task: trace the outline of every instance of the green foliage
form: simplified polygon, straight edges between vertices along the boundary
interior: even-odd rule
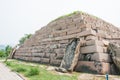
[[[10,53],[12,49],[13,48],[9,45],[7,45],[4,50],[0,50],[0,57],[7,57]]]
[[[5,62],[7,66],[11,66],[11,63],[9,62]]]
[[[28,39],[33,35],[31,34],[25,34],[19,41],[19,45],[21,45]]]
[[[32,76],[40,74],[39,73],[39,68],[35,67],[31,68],[30,69],[26,74],[26,76]]]
[[[12,50],[12,47],[8,45],[5,47],[5,56],[8,56]]]
[[[4,50],[0,50],[0,57],[5,57],[5,51]]]
[[[11,70],[18,72],[25,72],[26,70],[27,69],[21,66],[19,66]]]

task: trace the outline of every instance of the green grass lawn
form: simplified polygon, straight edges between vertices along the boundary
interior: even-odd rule
[[[57,72],[53,71],[50,71],[46,70],[47,65],[46,67],[46,65],[38,64],[34,64],[20,61],[16,60],[12,60],[14,61],[9,61],[5,62],[6,65],[11,68],[12,71],[15,71],[23,75],[29,79],[27,80],[77,80],[77,78],[78,74],[76,73],[69,75],[71,76],[65,75],[60,75],[55,73]]]

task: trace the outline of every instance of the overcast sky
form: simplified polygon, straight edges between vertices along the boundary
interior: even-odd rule
[[[8,44],[13,45],[17,44],[19,39],[25,34],[33,33],[37,30],[49,23],[52,20],[62,15],[64,15],[70,13],[74,11],[81,11],[86,12],[90,14],[94,15],[105,20],[105,21],[109,22],[118,27],[120,27],[120,0],[0,0],[0,44]]]

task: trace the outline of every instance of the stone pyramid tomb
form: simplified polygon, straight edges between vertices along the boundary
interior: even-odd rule
[[[116,66],[115,66],[110,54],[108,52],[108,47],[109,43],[113,42],[120,43],[120,40],[117,38],[120,38],[120,30],[116,27],[109,23],[105,22],[105,21],[94,16],[90,15],[86,13],[80,12],[74,12],[74,13],[60,17],[43,27],[39,30],[34,33],[29,39],[24,42],[24,44],[19,47],[16,51],[13,57],[16,59],[41,63],[46,64],[55,65],[53,66],[58,66],[60,70],[65,69],[65,71],[73,71],[89,72],[103,74],[109,73],[111,74],[115,74],[116,72]]]

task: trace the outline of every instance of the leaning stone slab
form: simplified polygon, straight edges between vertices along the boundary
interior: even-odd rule
[[[77,43],[77,39],[74,39],[71,43],[67,45],[65,53],[63,59],[61,63],[60,68],[65,68],[63,69],[69,70],[71,66],[71,64],[74,62],[72,62],[75,55],[75,52],[74,54],[76,47]]]

